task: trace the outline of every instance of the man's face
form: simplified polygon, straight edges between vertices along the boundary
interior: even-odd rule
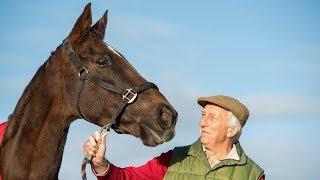
[[[227,139],[227,131],[229,126],[228,121],[228,111],[218,106],[211,104],[207,104],[202,110],[202,112],[200,122],[200,138],[203,145],[207,147],[211,147],[217,144],[224,143]]]

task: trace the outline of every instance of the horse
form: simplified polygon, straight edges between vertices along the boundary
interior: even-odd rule
[[[58,175],[69,128],[71,123],[81,118],[100,127],[112,124],[112,128],[118,133],[126,133],[141,139],[144,145],[155,146],[168,141],[174,137],[177,118],[177,112],[154,84],[146,81],[126,59],[126,58],[104,41],[105,34],[108,18],[107,12],[92,26],[91,4],[89,3],[85,7],[68,36],[56,49],[38,70],[25,89],[9,119],[0,148],[0,174],[4,180],[41,179],[58,179]]]

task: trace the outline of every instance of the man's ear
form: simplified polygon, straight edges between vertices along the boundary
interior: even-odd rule
[[[232,126],[228,127],[227,133],[227,137],[230,138],[234,137],[240,130],[241,128],[241,126],[239,125],[235,126]]]
[[[106,11],[102,17],[91,27],[90,31],[96,35],[96,36],[102,40],[104,39],[106,29],[108,18],[108,11]]]
[[[82,13],[76,22],[69,36],[70,40],[70,41],[74,42],[75,41],[80,37],[86,33],[90,28],[92,23],[91,7],[91,3],[88,3],[85,7]]]

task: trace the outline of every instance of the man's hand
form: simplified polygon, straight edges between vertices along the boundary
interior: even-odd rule
[[[88,154],[92,156],[91,160],[94,171],[98,174],[104,173],[108,170],[109,164],[105,157],[106,147],[106,135],[107,133],[102,134],[102,135],[98,132],[96,131],[94,135],[90,136],[85,144],[84,144],[83,148],[83,152],[85,155]]]

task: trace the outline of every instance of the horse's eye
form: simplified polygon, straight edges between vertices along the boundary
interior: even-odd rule
[[[102,58],[97,60],[96,63],[98,66],[103,67],[110,66],[111,65],[111,61],[110,58],[111,60],[110,56],[106,55]]]

